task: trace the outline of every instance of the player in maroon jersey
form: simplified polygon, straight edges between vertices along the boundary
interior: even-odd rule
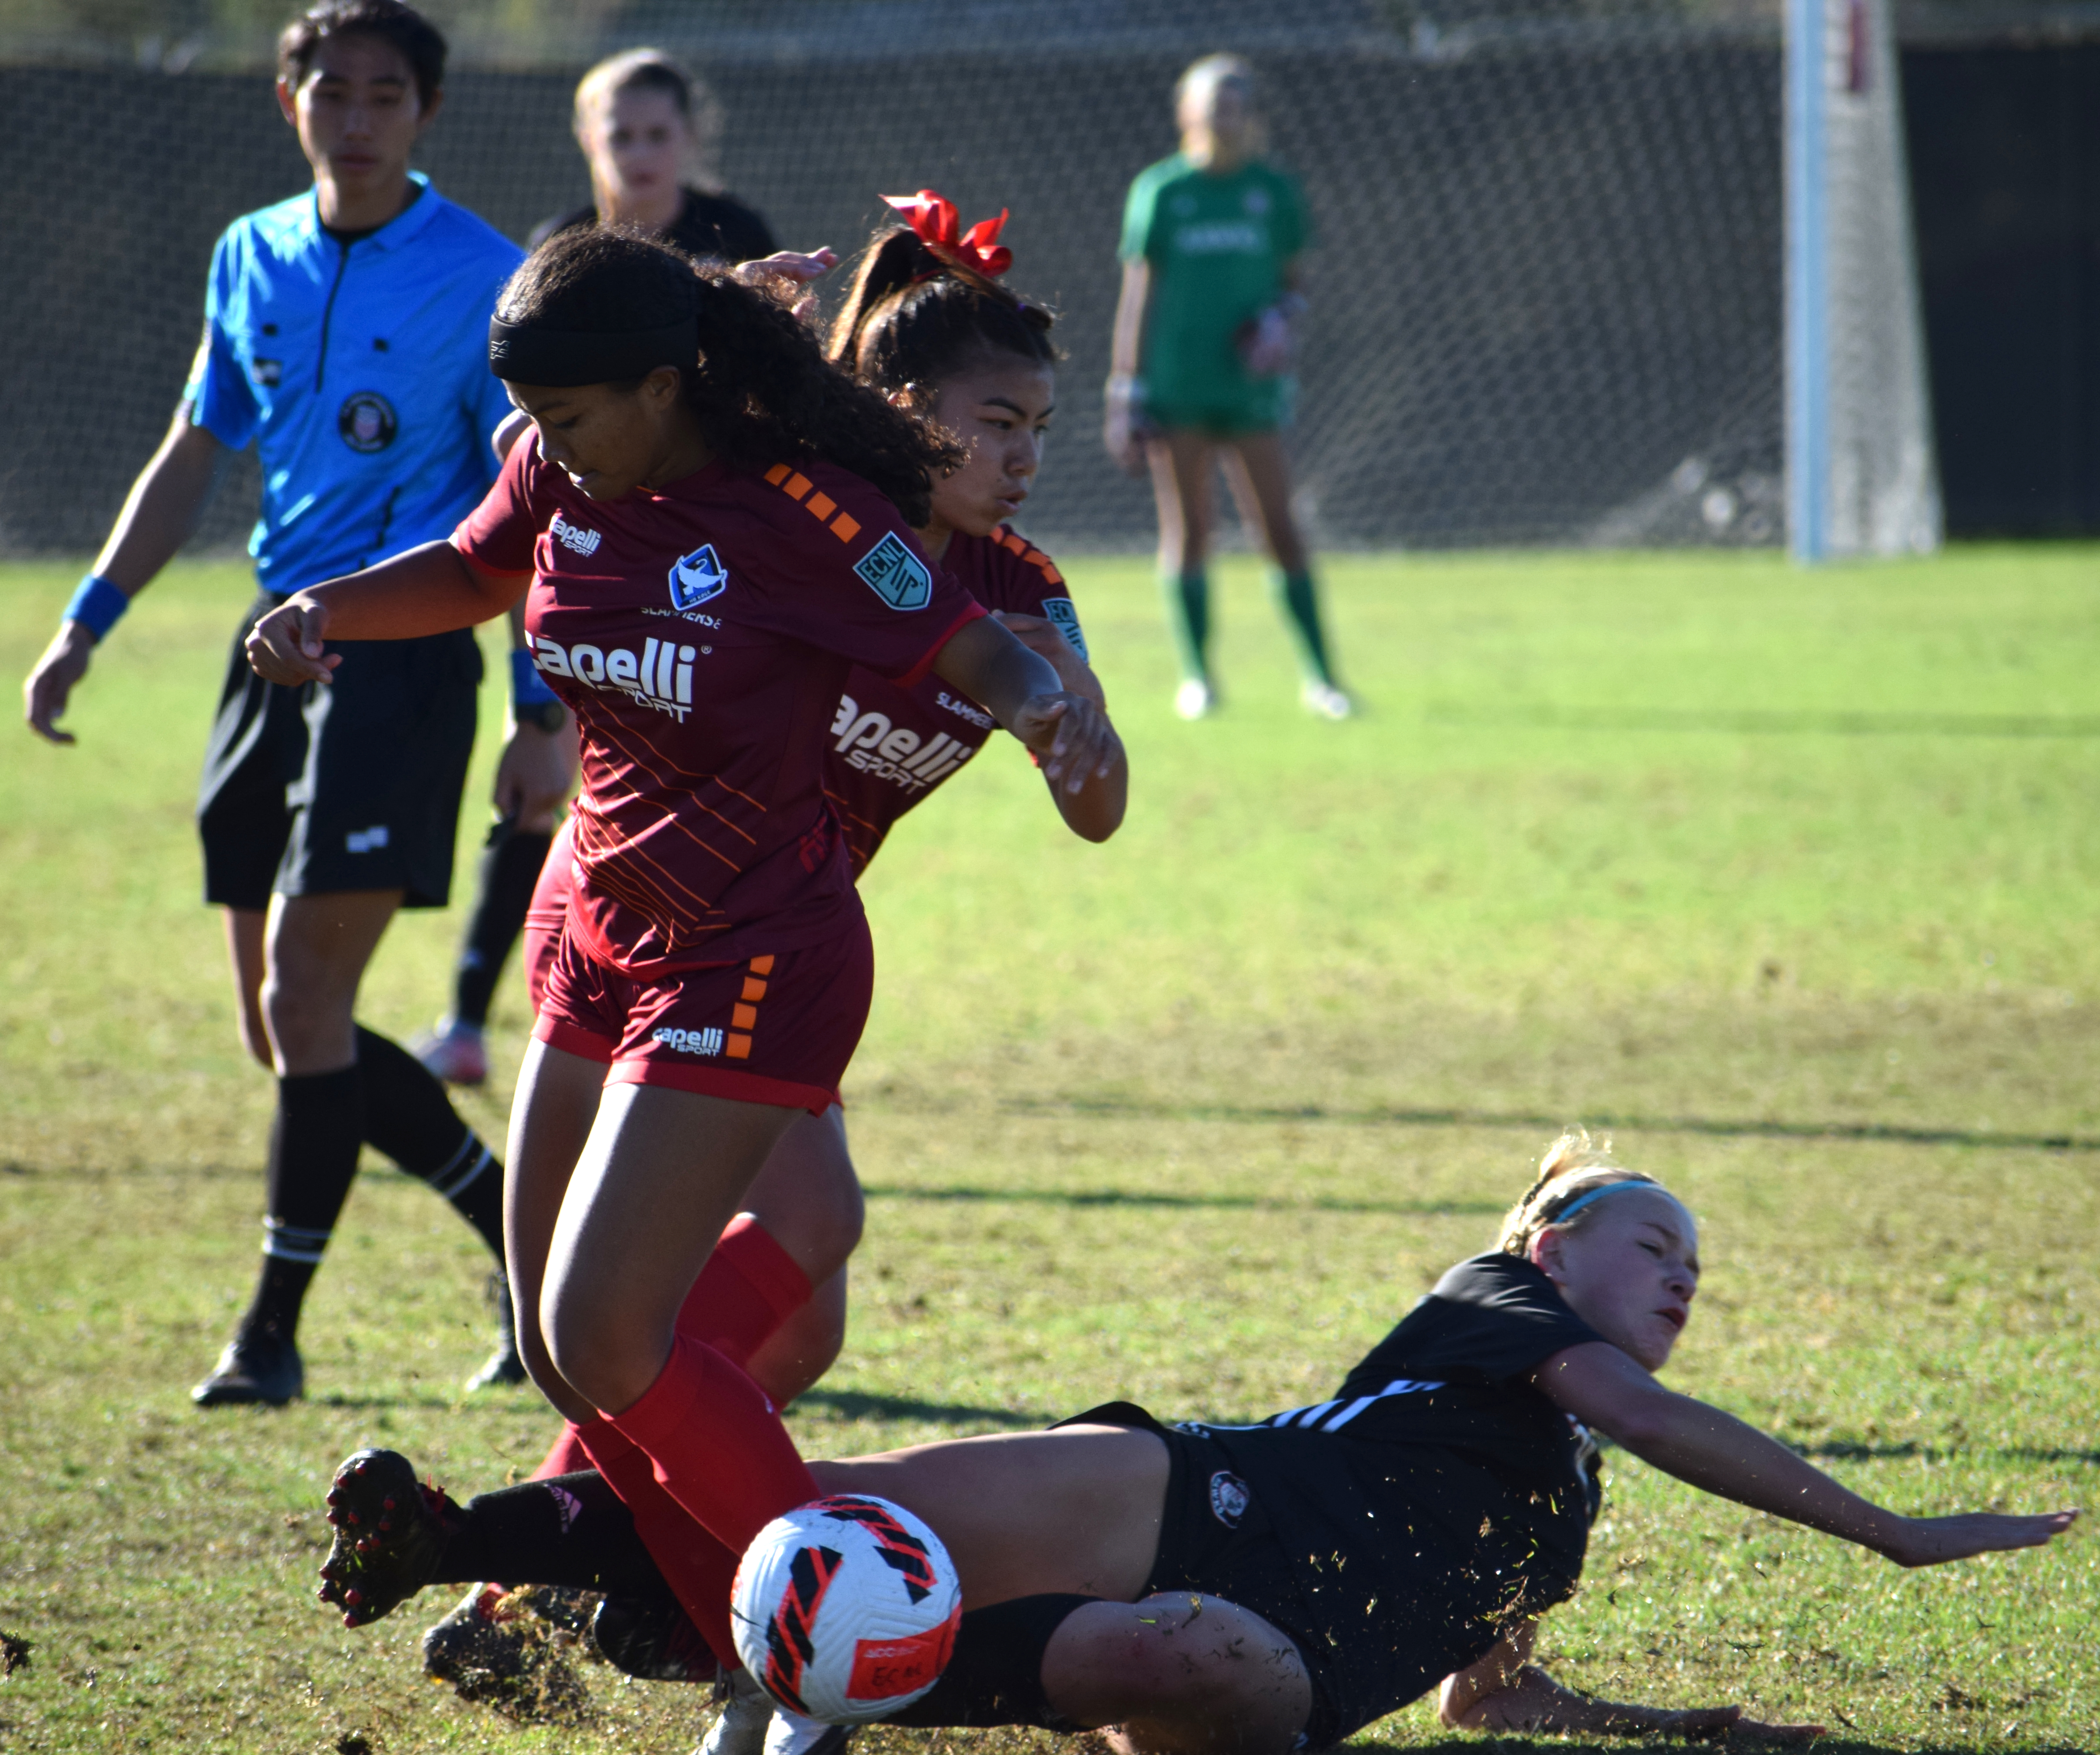
[[[687,1304],[717,1240],[795,1113],[826,1114],[864,1021],[872,972],[867,933],[843,838],[822,789],[827,731],[855,661],[911,687],[930,672],[988,708],[1074,793],[1118,770],[1122,751],[1104,712],[926,561],[909,527],[928,519],[930,478],[962,460],[959,449],[829,365],[785,306],[650,241],[603,229],[559,235],[533,254],[506,289],[491,328],[491,364],[537,430],[452,539],[298,594],[258,625],[249,652],[260,674],[285,683],[325,682],[337,661],[329,639],[397,639],[493,618],[523,595],[537,664],[580,722],[584,788],[574,816],[577,886],[514,1107],[507,1213],[521,1346],[534,1377],[621,1495],[702,1631],[726,1653],[728,1565],[770,1518],[817,1494],[771,1404],[731,1359],[747,1347],[752,1314],[732,1286],[699,1311]],[[355,1584],[336,1580],[327,1594],[358,1619]]]
[[[1058,670],[1066,687],[1105,705],[1069,589],[1053,562],[1005,524],[1030,494],[1056,393],[1051,314],[997,284],[1011,259],[1003,245],[955,241],[954,210],[931,192],[895,202],[914,222],[878,234],[862,257],[829,343],[836,363],[964,440],[968,457],[934,483],[929,519],[915,530],[924,550]],[[818,1380],[835,1360],[845,1325],[845,1263],[861,1234],[862,1203],[838,1111],[794,1125],[777,1147],[749,1207],[766,1231],[830,1230],[828,1239],[810,1235],[798,1253],[809,1258],[834,1255],[836,1270],[799,1299],[792,1278],[758,1259],[764,1240],[738,1234],[731,1255],[745,1262],[762,1305],[795,1304],[748,1363],[754,1377],[783,1404]],[[856,878],[895,823],[977,753],[995,729],[991,714],[933,674],[907,689],[864,665],[854,667],[836,704],[823,783],[843,827]],[[527,920],[525,961],[536,1006],[557,951],[573,878],[572,851],[565,830],[549,852]],[[1073,832],[1096,842],[1112,835],[1124,814],[1127,771],[1122,764],[1075,790],[1051,781],[1049,792]],[[549,1456],[551,1473],[580,1465],[573,1452]]]
[[[934,482],[928,520],[915,528],[922,548],[1058,670],[1067,687],[1103,701],[1068,587],[1052,561],[1006,525],[1031,489],[1056,393],[1051,315],[999,285],[1008,253],[958,245],[952,209],[929,192],[895,202],[914,222],[880,232],[862,254],[829,344],[834,360],[962,440],[968,456]],[[749,1356],[737,1359],[779,1405],[789,1404],[828,1370],[844,1342],[849,1259],[861,1236],[864,1206],[839,1108],[798,1118],[779,1142],[704,1272],[695,1299],[712,1302],[712,1282],[734,1282],[751,1320]],[[856,665],[839,700],[825,763],[825,789],[841,821],[857,877],[893,824],[974,755],[995,729],[991,714],[935,675],[907,690],[875,670]],[[424,1667],[439,1680],[473,1682],[518,1663],[516,1642],[532,1638],[501,1585],[478,1585],[423,1636]],[[575,869],[566,829],[551,847],[527,917],[523,958],[536,1009],[558,948]],[[1051,782],[1050,795],[1075,833],[1101,842],[1121,824],[1127,776],[1121,763],[1074,792]],[[557,1439],[536,1475],[548,1479],[590,1466],[574,1427]]]

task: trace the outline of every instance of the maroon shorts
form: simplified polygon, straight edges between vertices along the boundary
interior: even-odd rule
[[[848,931],[815,944],[730,963],[706,965],[643,982],[591,957],[571,933],[562,935],[540,1003],[534,1037],[553,1048],[608,1065],[606,1082],[659,1085],[739,1101],[801,1108],[819,1116],[840,1100],[837,1089],[864,1027],[872,993],[872,946],[865,918],[857,915]]]
[[[523,962],[535,1014],[543,1004],[548,982],[562,939],[574,876],[573,818],[565,817],[550,845],[527,908],[523,933]]]

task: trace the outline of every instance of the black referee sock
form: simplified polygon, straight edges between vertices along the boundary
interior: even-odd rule
[[[354,1180],[364,1129],[363,1079],[355,1064],[332,1072],[280,1077],[267,1169],[267,1211],[263,1267],[243,1332],[275,1334],[289,1341],[295,1337],[302,1302]]]
[[[535,886],[553,838],[551,833],[517,829],[515,818],[504,818],[491,829],[479,866],[477,900],[467,927],[456,971],[452,1017],[478,1029],[485,1026],[493,994],[507,957],[520,935]]]
[[[408,1172],[446,1197],[481,1235],[500,1265],[504,1262],[501,1165],[453,1107],[441,1081],[412,1055],[390,1040],[360,1025],[356,1029],[357,1068],[363,1078],[365,1111],[364,1138]]]
[[[529,1585],[565,1586],[675,1602],[676,1599],[635,1529],[631,1514],[601,1476],[589,1471],[525,1483],[474,1498],[463,1508],[464,1521],[441,1556],[435,1583],[467,1583],[494,1580],[514,1586]]]

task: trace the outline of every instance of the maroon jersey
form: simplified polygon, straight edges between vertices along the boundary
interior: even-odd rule
[[[591,954],[637,979],[814,944],[848,926],[859,908],[850,865],[822,785],[827,727],[854,665],[911,687],[960,626],[985,612],[960,584],[927,564],[911,532],[885,497],[854,475],[820,464],[749,475],[715,463],[661,490],[594,502],[523,442],[514,447],[496,486],[452,538],[461,552],[493,572],[534,573],[525,613],[537,667],[580,723],[583,786],[573,814],[577,877],[569,925]]]
[[[990,712],[935,675],[896,682],[865,666],[856,666],[847,679],[831,726],[832,740],[824,765],[824,787],[843,826],[854,874],[866,869],[893,824],[977,752],[995,728]],[[1049,557],[1003,525],[986,537],[954,534],[940,564],[986,609],[1030,614],[1053,622],[1084,660],[1088,651],[1068,588]]]

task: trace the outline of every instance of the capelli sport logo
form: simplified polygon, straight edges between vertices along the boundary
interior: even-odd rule
[[[638,704],[665,713],[684,724],[693,702],[693,662],[698,653],[695,646],[649,637],[638,656],[633,649],[582,643],[566,648],[545,636],[538,636],[534,643],[534,664],[544,675],[563,677],[596,691],[621,692]]]

